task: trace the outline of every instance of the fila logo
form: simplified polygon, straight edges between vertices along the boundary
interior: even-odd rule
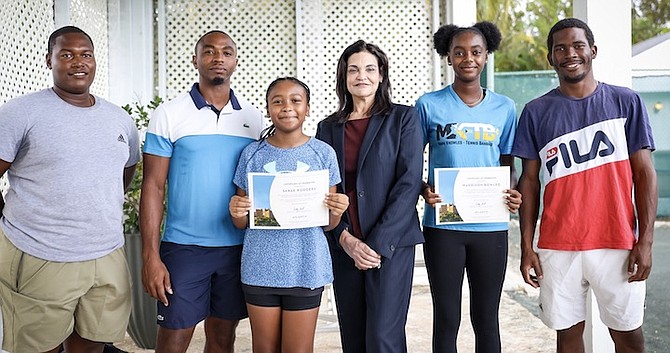
[[[556,147],[550,148],[546,153],[546,168],[551,176],[555,166],[562,161],[563,165],[566,169],[572,168],[573,163],[580,164],[596,159],[598,157],[606,157],[614,154],[615,148],[607,134],[601,130],[597,130],[593,137],[590,148],[585,154],[581,154],[576,140],[569,140],[568,145],[562,142]]]

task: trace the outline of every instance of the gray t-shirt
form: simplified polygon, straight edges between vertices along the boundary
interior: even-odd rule
[[[5,198],[6,203],[0,224],[8,239],[19,249],[33,256],[51,261],[70,262],[97,259],[123,246],[122,212],[123,200],[123,169],[137,163],[140,157],[138,132],[132,119],[124,110],[98,97],[94,106],[87,108],[77,107],[67,103],[57,96],[51,88],[12,99],[0,107],[0,159],[12,163],[7,173],[10,186]]]

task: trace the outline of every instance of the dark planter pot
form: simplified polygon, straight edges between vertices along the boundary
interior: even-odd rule
[[[141,253],[142,247],[142,240],[140,234],[125,234],[125,243],[127,258],[133,284],[131,296],[132,298],[132,309],[127,332],[138,347],[145,349],[155,349],[158,327],[156,321],[157,311],[156,300],[150,297],[144,290],[142,284],[142,257]]]

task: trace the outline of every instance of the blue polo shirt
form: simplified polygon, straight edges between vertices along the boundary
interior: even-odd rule
[[[231,222],[228,207],[229,200],[236,191],[233,178],[240,152],[250,143],[258,139],[264,126],[264,120],[261,112],[250,104],[230,91],[230,99],[226,106],[220,111],[206,101],[200,92],[196,82],[189,92],[159,106],[153,113],[148,127],[143,153],[170,158],[170,163],[167,181],[167,213],[162,240],[180,244],[206,246],[230,246],[242,244],[243,231],[236,228]]]

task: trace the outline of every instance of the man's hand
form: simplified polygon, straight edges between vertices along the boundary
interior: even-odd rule
[[[539,259],[538,255],[535,251],[531,250],[522,250],[520,267],[521,273],[523,277],[525,282],[535,288],[538,288],[540,285],[538,280],[543,278],[543,273],[541,268]]]
[[[142,280],[144,289],[151,297],[156,299],[166,306],[169,305],[166,293],[169,294],[173,294],[169,273],[166,267],[159,257],[153,257],[143,261],[142,274]]]
[[[629,275],[628,282],[643,281],[649,277],[652,265],[652,247],[650,243],[643,242],[645,243],[638,242],[634,246],[630,253],[628,263],[628,273]]]

